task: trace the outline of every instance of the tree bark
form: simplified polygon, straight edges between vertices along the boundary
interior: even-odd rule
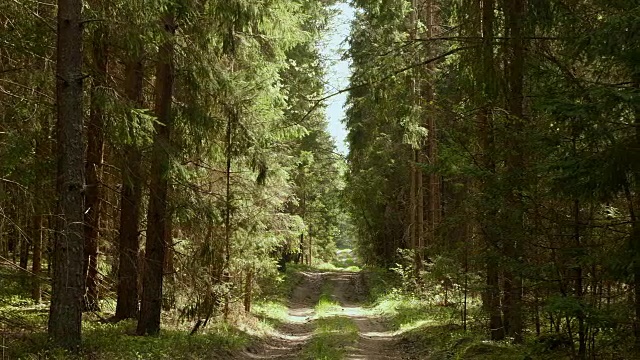
[[[85,287],[84,310],[89,311],[99,311],[98,290],[98,263],[99,233],[101,209],[101,177],[104,146],[104,115],[103,106],[100,102],[100,89],[106,86],[108,59],[107,30],[105,25],[101,25],[95,30],[92,41],[93,71],[88,129],[86,169],[87,185],[85,193],[85,238],[84,265]]]
[[[82,303],[84,288],[84,283],[82,275],[83,263],[83,216],[84,156],[83,113],[82,34],[82,0],[59,0],[57,19],[56,95],[57,103],[57,130],[59,166],[58,187],[59,217],[56,240],[54,246],[52,288],[52,292],[48,330],[49,335],[56,345],[72,350],[78,350],[81,340]]]
[[[121,165],[122,173],[122,189],[120,203],[121,207],[119,229],[119,256],[117,298],[116,311],[114,317],[116,321],[131,318],[138,318],[138,258],[140,250],[139,239],[139,224],[142,195],[142,179],[141,164],[142,156],[138,146],[134,142],[135,136],[133,128],[133,115],[129,114],[128,118],[129,135],[131,143],[126,146],[123,156],[123,161]],[[125,67],[126,78],[125,93],[132,106],[138,108],[143,108],[143,91],[144,69],[140,55],[127,60]]]
[[[158,119],[154,127],[155,131],[152,153],[151,166],[150,195],[148,212],[143,280],[142,301],[137,330],[138,335],[155,335],[159,333],[162,302],[163,268],[165,255],[166,224],[168,215],[167,203],[170,169],[170,157],[169,152],[172,123],[171,109],[173,93],[174,73],[174,47],[173,38],[176,28],[173,14],[166,14],[162,20],[162,24],[169,37],[167,41],[160,46],[158,54],[158,65],[156,71],[156,97],[155,112]]]
[[[634,277],[633,283],[634,291],[634,304],[635,316],[633,321],[633,325],[635,341],[634,347],[640,352],[640,220],[637,213],[640,203],[640,171],[636,170],[634,175],[635,179],[635,207],[632,203],[631,209],[632,231],[630,238],[630,248],[633,255],[632,262],[632,269]],[[634,124],[635,128],[635,142],[636,148],[640,148],[640,104],[637,100],[633,106],[635,114]],[[640,91],[640,72],[634,72],[632,76],[633,85],[636,91]]]

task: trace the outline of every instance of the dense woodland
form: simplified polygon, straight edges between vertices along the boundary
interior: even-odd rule
[[[149,2],[93,0],[4,0],[0,5],[0,261],[3,275],[17,273],[36,304],[48,305],[48,336],[57,347],[81,350],[83,314],[92,314],[107,322],[135,319],[137,335],[158,335],[168,312],[194,325],[192,334],[211,322],[226,323],[235,312],[251,311],[253,301],[270,287],[290,263],[313,265],[335,260],[336,250],[353,245],[363,265],[391,270],[402,279],[402,291],[451,309],[466,331],[478,332],[488,340],[520,344],[545,338],[568,345],[571,359],[624,358],[640,348],[640,4],[634,0],[352,0],[356,13],[344,58],[352,60],[350,86],[329,94],[325,89],[327,61],[320,51],[334,12],[335,0],[158,0]],[[346,119],[350,152],[345,157],[338,153],[326,126],[325,100],[347,92]],[[12,328],[18,321],[0,310],[0,323]]]
[[[425,278],[441,289],[446,304],[449,291],[466,322],[468,299],[481,297],[486,329],[493,340],[509,338],[518,343],[528,337],[560,332],[571,340],[575,358],[595,357],[599,346],[640,345],[640,162],[640,7],[637,1],[559,0],[462,0],[458,1],[416,0],[412,1],[354,1],[361,10],[353,26],[349,53],[354,62],[347,119],[350,146],[348,184],[351,212],[358,232],[360,251],[367,261],[383,266],[395,266],[397,249],[405,249],[403,268],[419,289]]]
[[[344,232],[345,216],[338,205],[345,166],[328,135],[321,102],[315,101],[323,93],[323,69],[317,45],[329,17],[328,5],[312,1],[198,1],[122,2],[72,0],[55,3],[4,1],[1,7],[1,156],[2,261],[28,271],[33,277],[33,299],[51,301],[49,333],[56,342],[71,348],[79,343],[81,312],[101,310],[100,299],[115,296],[114,320],[138,318],[138,334],[159,333],[161,309],[179,308],[187,318],[209,318],[229,311],[229,305],[242,301],[247,309],[251,306],[252,284],[275,275],[278,259],[305,261],[333,256],[336,242]],[[43,284],[49,275],[51,279],[51,291]]]

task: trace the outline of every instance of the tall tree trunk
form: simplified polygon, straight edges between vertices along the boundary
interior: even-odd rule
[[[156,87],[155,111],[158,121],[155,125],[155,132],[152,151],[149,206],[147,217],[147,225],[141,309],[137,329],[139,335],[154,335],[159,333],[162,302],[163,268],[165,255],[166,223],[168,215],[167,201],[169,184],[170,168],[170,157],[169,152],[172,123],[171,107],[172,103],[174,76],[174,38],[176,27],[173,14],[166,14],[162,20],[162,25],[168,36],[168,40],[159,47],[155,89]]]
[[[84,306],[87,311],[99,311],[98,290],[98,263],[99,233],[101,209],[101,178],[104,144],[104,117],[103,106],[100,102],[100,89],[106,86],[106,81],[108,61],[107,30],[105,25],[100,25],[94,32],[92,41],[93,71],[90,105],[90,113],[88,125],[88,137],[86,167],[87,187],[85,193],[85,240],[84,261],[85,291]]]
[[[83,265],[83,217],[84,155],[83,114],[82,33],[82,0],[59,0],[57,19],[57,60],[56,65],[58,154],[59,158],[58,185],[59,218],[54,250],[53,262],[52,293],[48,326],[49,335],[56,344],[65,348],[75,350],[79,347],[81,340],[81,327],[84,284],[82,275]]]
[[[630,248],[633,254],[632,265],[632,269],[634,277],[633,283],[634,287],[634,299],[635,315],[633,323],[635,342],[635,347],[640,353],[640,220],[637,212],[640,207],[640,171],[636,170],[635,177],[635,207],[632,203],[631,209],[632,231],[630,238]],[[635,141],[636,149],[640,148],[640,102],[635,101],[634,106],[635,118],[634,122],[635,130]],[[632,76],[633,85],[636,91],[640,91],[640,72],[634,72]]]
[[[141,152],[135,141],[135,134],[133,128],[133,116],[130,112],[128,116],[128,130],[132,143],[127,145],[123,155],[123,161],[121,165],[122,173],[122,189],[120,203],[121,207],[119,229],[119,251],[117,300],[116,311],[114,316],[115,320],[134,318],[138,317],[138,258],[140,249],[139,242],[139,224],[142,194]],[[125,93],[132,107],[139,108],[143,107],[143,88],[144,72],[143,65],[140,55],[127,60],[125,67],[126,78],[125,83]]]
[[[432,77],[436,70],[435,66],[435,62],[430,62],[427,66],[427,76],[431,77],[428,80],[422,90],[427,110],[427,119],[424,125],[428,131],[426,154],[427,162],[431,170],[428,178],[427,195],[428,212],[427,210],[426,240],[427,244],[431,245],[435,243],[435,234],[440,218],[440,187],[439,176],[434,170],[437,160],[437,134],[435,113],[433,103],[435,97],[434,92]],[[437,25],[435,11],[435,0],[427,0],[425,4],[426,8],[425,15],[425,21],[428,39],[434,37],[434,29]],[[428,57],[431,58],[435,52],[432,48],[436,42],[431,42],[428,51]]]
[[[481,0],[481,18],[482,46],[481,52],[482,62],[482,69],[478,77],[482,85],[483,95],[481,102],[481,109],[478,115],[478,133],[481,152],[482,165],[486,173],[495,174],[495,164],[492,158],[492,153],[494,145],[492,126],[492,102],[495,96],[495,76],[493,42],[494,32],[494,16],[495,5],[494,0]],[[487,220],[492,218],[497,212],[490,208],[482,226],[481,231],[486,253],[486,290],[484,298],[486,302],[484,306],[489,313],[489,328],[492,340],[498,341],[504,339],[505,333],[501,312],[499,277],[499,270],[496,257],[496,236],[490,225],[486,224]],[[487,189],[486,179],[480,185],[482,191]]]
[[[422,261],[420,259],[419,239],[418,237],[422,232],[416,228],[423,225],[422,219],[418,219],[420,207],[419,209],[417,194],[422,190],[422,184],[418,184],[418,180],[422,181],[422,174],[418,175],[421,170],[417,169],[419,158],[419,150],[415,149],[412,144],[410,147],[410,154],[411,158],[409,164],[410,187],[409,198],[409,202],[407,227],[409,239],[409,245],[414,253],[414,276],[419,282]],[[410,36],[412,40],[417,38],[418,14],[419,13],[417,0],[412,0],[412,4]],[[418,101],[419,83],[418,74],[413,72],[411,79],[412,102],[413,100],[415,105]]]
[[[513,221],[514,233],[505,242],[506,254],[514,264],[521,262],[523,249],[524,204],[520,193],[525,180],[522,174],[525,164],[521,141],[524,130],[523,90],[524,72],[524,42],[523,38],[524,0],[513,0],[505,3],[506,16],[510,39],[510,52],[508,67],[508,90],[509,123],[511,134],[511,140],[508,148],[514,153],[508,156],[506,164],[515,187],[507,196],[507,200],[513,212],[511,216]],[[509,335],[514,338],[514,342],[519,343],[523,342],[522,294],[523,288],[521,270],[515,270],[505,271],[505,282],[510,285]]]

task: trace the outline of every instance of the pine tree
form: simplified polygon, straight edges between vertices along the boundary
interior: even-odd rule
[[[82,104],[83,94],[82,51],[82,20],[81,16],[82,2],[77,0],[60,0],[58,4],[58,30],[56,75],[57,79],[57,106],[58,172],[59,176],[57,180],[58,198],[60,213],[57,222],[58,226],[54,249],[52,287],[52,295],[49,322],[49,334],[56,344],[69,349],[77,349],[81,341],[81,326],[84,283],[82,275],[83,253],[83,209],[84,173],[83,110]]]
[[[169,184],[171,136],[173,125],[171,110],[175,72],[174,55],[174,38],[176,29],[175,14],[167,13],[162,18],[161,24],[166,34],[166,38],[159,48],[156,72],[155,95],[155,113],[158,119],[156,123],[151,162],[150,201],[147,217],[147,227],[143,275],[141,306],[137,330],[138,335],[155,335],[159,333],[162,302],[163,275],[166,247],[166,233],[169,214],[167,206]]]

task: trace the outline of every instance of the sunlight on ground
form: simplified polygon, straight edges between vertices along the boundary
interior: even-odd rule
[[[407,323],[401,325],[399,330],[395,333],[400,334],[428,325],[435,325],[440,323],[438,322],[430,319],[428,320],[420,320]]]
[[[291,309],[285,318],[286,322],[294,324],[303,324],[309,322],[311,318],[314,314],[314,309],[310,308],[302,308],[298,309]]]
[[[374,331],[372,332],[363,332],[362,331],[361,336],[371,338],[377,338],[383,340],[392,340],[395,335],[395,333],[391,331],[387,331],[379,332]]]

